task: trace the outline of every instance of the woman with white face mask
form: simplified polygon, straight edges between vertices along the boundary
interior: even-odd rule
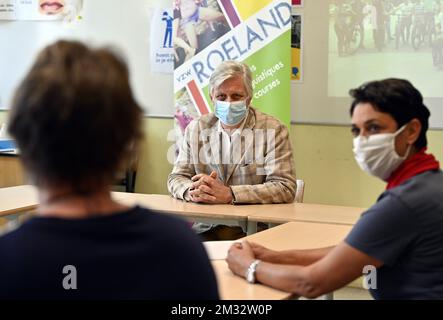
[[[378,272],[371,274],[370,290],[375,299],[443,299],[443,175],[438,162],[432,155],[426,154],[429,111],[423,103],[422,95],[406,80],[388,79],[369,83],[350,91],[353,101],[351,108],[354,154],[357,162],[363,170],[387,182],[387,189],[370,209],[365,212],[344,241],[335,247],[312,250],[296,250],[280,252],[270,250],[256,244],[244,242],[231,248],[227,259],[230,269],[236,274],[297,295],[313,298],[340,288],[371,270]]]

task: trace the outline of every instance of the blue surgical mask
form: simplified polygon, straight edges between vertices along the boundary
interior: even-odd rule
[[[234,126],[238,124],[245,119],[248,109],[245,101],[229,102],[216,100],[215,103],[215,116],[224,124],[230,126]]]

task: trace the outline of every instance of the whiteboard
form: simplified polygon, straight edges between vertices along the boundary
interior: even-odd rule
[[[71,26],[67,26],[60,21],[0,21],[0,109],[9,109],[13,92],[29,68],[41,48],[59,39],[76,39],[84,41],[89,45],[96,46],[110,46],[115,48],[125,57],[130,70],[132,87],[137,100],[144,109],[146,114],[152,116],[173,116],[173,90],[172,75],[157,73],[151,71],[149,60],[150,54],[150,18],[155,7],[167,8],[172,6],[171,0],[84,0],[84,7],[82,13],[83,20]]]

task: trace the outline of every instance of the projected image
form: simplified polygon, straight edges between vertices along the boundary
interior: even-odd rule
[[[441,85],[443,81],[443,0],[330,0],[329,15],[329,96],[341,97],[346,96],[348,89],[368,80],[390,77],[396,77],[416,79],[417,83],[422,83],[422,91],[426,97],[443,97],[443,91]]]

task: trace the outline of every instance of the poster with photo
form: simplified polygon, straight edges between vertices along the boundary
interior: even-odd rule
[[[298,7],[302,7],[303,5],[303,0],[292,0],[292,5]]]
[[[55,20],[73,21],[80,18],[80,14],[83,7],[83,0],[0,0],[0,20],[9,20],[13,21],[20,20],[48,21]]]
[[[175,68],[177,68],[198,54],[211,44],[215,42],[224,35],[231,30],[229,23],[224,14],[218,2],[214,0],[174,0],[173,4],[174,8],[173,13],[173,29],[176,34],[174,39],[175,51]]]
[[[274,116],[289,126],[290,122],[290,84],[289,78],[291,63],[290,53],[287,49],[290,41],[291,15],[292,6],[290,0],[271,0],[255,1],[233,0],[181,0],[174,3],[174,29],[175,69],[174,73],[175,113],[177,137],[182,136],[188,124],[194,119],[205,114],[213,112],[213,105],[209,93],[209,78],[218,65],[226,60],[235,60],[242,61],[249,65],[253,74],[254,93],[252,103],[255,108]]]
[[[292,14],[291,37],[291,80],[295,82],[302,82],[303,70],[302,62],[303,60],[303,18],[301,14]]]

